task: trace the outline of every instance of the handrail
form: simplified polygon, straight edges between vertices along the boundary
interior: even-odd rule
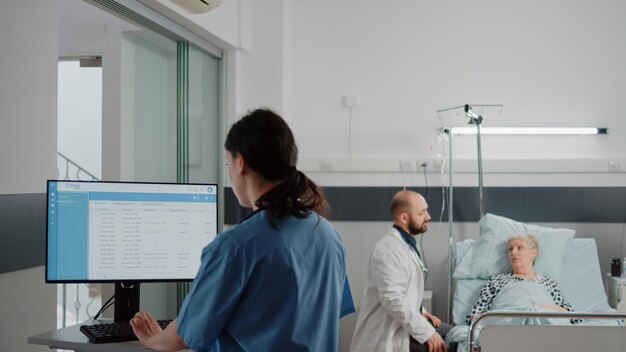
[[[76,177],[75,180],[80,180],[80,176],[81,172],[88,175],[90,178],[91,176],[92,181],[99,181],[100,179],[89,172],[60,152],[57,151],[57,154],[65,160],[66,165],[65,180],[69,180],[70,179],[69,174],[69,164],[72,164],[77,169],[76,173]]]
[[[70,164],[76,168],[76,177],[74,180],[81,180],[81,173],[88,175],[92,181],[99,181],[99,178],[95,176],[59,151],[57,151],[58,156],[64,159],[66,168],[65,171],[65,180],[70,180],[69,169]],[[67,292],[67,284],[63,283],[62,286],[62,327],[65,327],[67,324],[67,299],[68,301]],[[79,294],[79,284],[76,284],[76,300],[74,304],[74,308],[76,312],[76,317],[77,321],[72,323],[78,323],[79,315],[79,310],[82,305],[80,301]],[[88,309],[90,305],[94,300],[93,296],[91,300],[85,308],[86,313],[90,318]],[[57,169],[57,176],[60,176]],[[88,287],[90,287],[86,284],[82,284]]]
[[[472,352],[480,352],[480,345],[474,346],[474,345],[478,336],[474,337],[477,328],[484,319],[491,317],[519,317],[524,318],[531,317],[554,318],[565,318],[569,319],[576,318],[603,319],[626,319],[626,314],[622,313],[597,313],[575,312],[530,312],[508,311],[490,311],[478,315],[470,324],[468,338],[468,349]]]

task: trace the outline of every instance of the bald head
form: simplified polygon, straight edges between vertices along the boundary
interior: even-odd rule
[[[420,200],[423,201],[423,197],[418,193],[411,191],[402,190],[396,193],[392,199],[390,206],[390,210],[392,217],[394,220],[404,212],[410,212],[411,210]]]
[[[402,190],[396,193],[391,202],[390,207],[390,211],[395,225],[400,227],[409,233],[413,235],[426,232],[427,228],[427,223],[430,219],[427,209],[429,209],[424,198],[418,192]]]

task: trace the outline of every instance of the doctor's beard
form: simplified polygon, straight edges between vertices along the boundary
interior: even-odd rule
[[[411,220],[408,224],[408,229],[410,234],[412,235],[416,235],[424,233],[428,230],[428,223],[426,222],[422,223],[421,225]]]

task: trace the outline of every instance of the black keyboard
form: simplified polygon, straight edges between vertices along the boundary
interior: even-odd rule
[[[137,338],[133,332],[132,328],[128,322],[111,322],[113,323],[108,323],[88,325],[80,325],[80,331],[88,338],[91,343],[102,343],[117,342],[137,340]],[[172,320],[168,319],[166,320],[158,320],[159,325],[164,329]]]

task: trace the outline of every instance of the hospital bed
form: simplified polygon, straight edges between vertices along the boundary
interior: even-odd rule
[[[559,281],[562,293],[575,309],[576,313],[553,313],[552,319],[561,315],[570,318],[582,317],[584,321],[580,324],[564,326],[548,325],[500,325],[496,322],[489,326],[488,319],[498,314],[510,317],[519,314],[542,316],[551,313],[531,312],[511,312],[487,313],[468,326],[467,340],[460,344],[459,352],[464,351],[481,352],[516,351],[626,351],[626,330],[622,320],[626,315],[618,313],[608,305],[601,274],[595,240],[587,238],[572,238],[562,242],[564,249],[553,256],[562,255],[562,267],[558,269],[561,273]],[[466,325],[465,319],[479,296],[480,291],[488,279],[480,277],[470,278],[466,277],[453,280],[452,320],[455,325]],[[463,263],[462,258],[477,242],[473,239],[467,239],[456,243],[453,252],[453,270]],[[544,256],[554,254],[543,252]],[[481,255],[474,250],[473,255]]]

